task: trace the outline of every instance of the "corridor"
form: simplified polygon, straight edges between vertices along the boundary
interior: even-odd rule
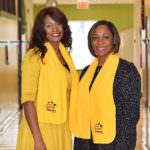
[[[69,26],[71,30],[73,39],[71,53],[74,63],[77,69],[80,70],[87,65],[90,64],[93,58],[88,49],[87,37],[90,28],[97,20],[104,19],[111,21],[117,26],[121,39],[121,43],[119,53],[120,57],[134,63],[140,74],[142,82],[141,89],[142,96],[141,100],[140,119],[137,126],[137,139],[136,150],[150,150],[150,0],[106,0],[102,1],[98,0],[30,0],[0,0],[0,150],[16,150],[16,145],[19,122],[21,117],[21,113],[19,110],[19,104],[18,100],[21,96],[21,62],[28,47],[32,30],[34,20],[37,13],[41,8],[49,6],[59,7],[66,15],[68,19]],[[145,106],[147,102],[149,106]]]
[[[18,130],[19,119],[20,113],[17,109],[17,107],[14,109],[13,107],[9,107],[7,114],[4,118],[3,113],[0,113],[0,150],[15,150],[16,143]],[[137,142],[136,150],[149,150],[146,144],[148,142],[150,147],[150,138],[148,134],[148,131],[150,134],[150,116],[148,116],[147,115],[147,112],[150,112],[150,108],[149,110],[144,107],[144,103],[140,102],[142,103],[141,110],[141,117],[138,123],[137,130],[138,133]],[[16,105],[15,103],[11,102],[12,103],[11,106]],[[5,114],[7,113],[5,112],[4,112]],[[148,117],[148,121],[147,118],[147,117]],[[4,101],[3,103],[5,103]],[[148,130],[149,128],[149,132]]]

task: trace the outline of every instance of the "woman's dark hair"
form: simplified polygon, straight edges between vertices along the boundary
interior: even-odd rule
[[[92,55],[96,57],[96,56],[93,50],[91,40],[92,42],[92,35],[95,31],[96,28],[100,25],[108,26],[106,27],[109,29],[113,36],[114,41],[113,43],[114,53],[118,53],[119,52],[120,42],[120,37],[117,29],[114,24],[108,21],[104,20],[99,20],[101,21],[97,21],[91,28],[88,34],[88,46],[90,51]]]
[[[64,46],[70,48],[71,50],[72,42],[71,31],[69,27],[67,18],[66,17],[62,11],[55,7],[48,7],[41,10],[36,17],[32,31],[31,39],[29,45],[29,49],[32,48],[37,47],[36,52],[40,52],[41,54],[41,60],[44,57],[47,51],[47,49],[44,45],[45,41],[47,41],[46,37],[46,33],[44,29],[44,20],[46,16],[48,16],[52,18],[53,20],[57,22],[63,26],[64,33],[62,38],[61,41],[64,45]]]

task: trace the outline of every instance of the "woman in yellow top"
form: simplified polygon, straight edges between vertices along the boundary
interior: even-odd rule
[[[53,7],[49,7],[41,10],[37,16],[33,27],[29,50],[26,54],[22,66],[22,101],[24,113],[19,127],[19,131],[17,145],[17,150],[71,150],[72,146],[72,139],[70,131],[68,127],[68,110],[69,98],[71,86],[74,81],[70,80],[77,75],[75,68],[67,50],[65,47],[71,48],[72,41],[70,28],[69,28],[67,19],[63,13],[57,8]]]

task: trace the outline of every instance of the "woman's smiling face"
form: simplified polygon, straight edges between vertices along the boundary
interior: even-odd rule
[[[99,25],[99,27],[98,25],[91,36],[91,44],[94,52],[97,57],[102,58],[104,59],[108,57],[109,54],[113,51],[114,39],[112,33],[106,25]]]
[[[58,44],[61,40],[63,36],[64,31],[63,29],[63,25],[53,20],[51,17],[47,16],[46,16],[44,20],[44,28],[46,33],[46,37],[49,42],[53,45],[54,44]]]

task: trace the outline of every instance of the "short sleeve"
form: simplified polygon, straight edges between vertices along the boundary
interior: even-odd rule
[[[34,50],[29,50],[26,54],[22,63],[22,88],[21,103],[24,103],[28,101],[35,101],[37,93],[38,82],[39,78],[40,68],[40,56],[33,51]]]

